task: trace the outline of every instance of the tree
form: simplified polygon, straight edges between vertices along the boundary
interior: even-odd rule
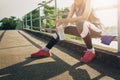
[[[22,22],[19,18],[17,19],[16,20],[17,24],[16,29],[22,29],[23,27],[23,20]]]
[[[54,14],[55,14],[55,7],[53,6],[49,6],[48,4],[44,4],[44,13],[46,17],[46,27],[49,28],[49,27],[54,28],[55,27],[55,23],[56,17]],[[65,7],[67,8],[65,8],[62,10],[58,9],[58,14],[60,15],[57,15],[59,19],[62,18],[66,18],[69,12],[69,8]],[[44,1],[43,3],[45,3]]]
[[[39,10],[38,9],[34,9],[36,10],[32,11],[32,13],[33,25],[34,27],[38,27],[39,29]],[[27,19],[28,19],[28,18],[27,17]]]
[[[51,28],[55,27],[55,16],[54,15],[55,11],[55,7],[53,6],[48,6],[50,5],[46,4],[46,1],[42,1],[44,2],[40,3],[44,8],[43,12],[44,12],[45,17],[41,17],[42,19],[42,25],[44,25],[45,26],[46,24],[46,28]]]
[[[66,18],[67,18],[67,16],[70,10],[68,10],[70,9],[66,7],[63,9],[59,9],[58,12],[59,16],[58,14],[59,19]]]
[[[3,18],[0,22],[3,23],[1,25],[1,29],[4,30],[14,30],[16,28],[17,24],[17,22],[16,17],[12,16],[9,18],[5,18],[7,17]]]

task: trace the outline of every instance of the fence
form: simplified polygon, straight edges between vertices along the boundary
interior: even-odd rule
[[[61,1],[63,0],[51,0],[47,1],[44,1],[38,5],[41,5],[32,11],[28,13],[24,16],[23,17],[23,28],[32,29],[32,30],[47,31],[45,32],[49,31],[53,31],[55,28],[55,20],[59,18],[65,18],[69,11],[69,8],[63,8],[65,9],[58,7],[62,4],[57,4]],[[115,15],[112,14],[112,17],[113,16],[115,16],[118,15],[115,19],[117,20],[111,20],[111,22],[109,22],[110,25],[112,21],[116,22],[115,24],[118,24],[113,26],[113,25],[111,26],[116,27],[116,30],[112,31],[113,32],[111,34],[115,33],[115,36],[116,34],[119,38],[120,36],[120,7],[118,6],[112,6],[104,7],[100,6],[102,7],[98,7],[97,6],[96,11],[99,13],[98,15],[99,16],[99,14],[104,14],[105,14],[105,12],[103,13],[102,11],[108,11],[109,13],[111,12],[109,10],[115,9],[116,12]],[[120,51],[120,41],[119,39],[117,45],[118,51],[119,53]],[[105,17],[102,20],[104,24],[105,20],[105,19],[108,14],[107,14],[101,17]],[[108,29],[108,31],[105,31],[104,30],[105,34],[107,33],[105,32],[109,32],[107,34],[109,34],[110,31],[109,30],[107,26],[106,29]],[[120,0],[113,0],[119,3],[118,4],[120,3]],[[93,1],[97,1],[99,0],[95,0]],[[72,0],[68,0],[71,1],[72,3]],[[67,4],[65,7],[68,6]],[[107,23],[106,25],[108,26]],[[110,14],[108,15],[111,15],[111,14]],[[64,13],[66,14],[63,14]]]

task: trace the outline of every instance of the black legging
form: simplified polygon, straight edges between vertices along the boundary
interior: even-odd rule
[[[51,49],[59,40],[58,34],[56,33],[57,34],[57,38],[56,39],[53,37],[46,46],[48,49]]]

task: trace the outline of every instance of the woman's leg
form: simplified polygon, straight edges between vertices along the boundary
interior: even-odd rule
[[[80,35],[83,39],[86,45],[87,49],[87,50],[84,55],[81,59],[82,62],[87,62],[91,61],[94,57],[95,53],[95,51],[92,44],[90,32],[90,28],[93,27],[95,27],[88,22],[84,21],[78,21],[77,23],[77,27],[78,31],[80,34]],[[96,30],[96,27],[95,28]]]
[[[89,31],[88,25],[89,26],[87,22],[83,21],[78,21],[77,24],[77,28],[80,35],[83,39],[87,48],[88,49],[92,49],[93,48],[91,38]]]
[[[53,36],[51,40],[50,40],[46,46],[47,49],[48,47],[49,51],[59,40],[58,34],[56,33],[54,34],[53,35]]]
[[[84,41],[87,47],[87,49],[92,49],[93,47],[91,39],[89,32],[86,37],[83,38]]]
[[[59,40],[59,38],[57,34],[58,33],[55,33],[52,38],[45,47],[36,52],[31,54],[31,57],[37,57],[35,58],[40,57],[46,57],[50,56],[51,53],[50,50]]]

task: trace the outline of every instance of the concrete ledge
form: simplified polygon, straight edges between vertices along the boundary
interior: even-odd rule
[[[104,50],[96,48],[96,55],[95,59],[97,59],[97,60],[102,62],[103,63],[107,64],[116,68],[119,68],[120,70],[120,56],[118,55],[114,55],[119,53],[116,53]],[[75,53],[82,53],[79,55],[83,55],[83,51],[86,49],[84,44],[78,44],[78,43],[67,40],[63,40],[65,41],[61,41],[56,44],[59,45],[59,46],[67,48],[67,49],[75,51]],[[25,29],[22,31],[28,32],[26,33],[32,34],[47,41],[48,41],[53,37],[51,35],[43,32],[41,32],[30,30]]]

